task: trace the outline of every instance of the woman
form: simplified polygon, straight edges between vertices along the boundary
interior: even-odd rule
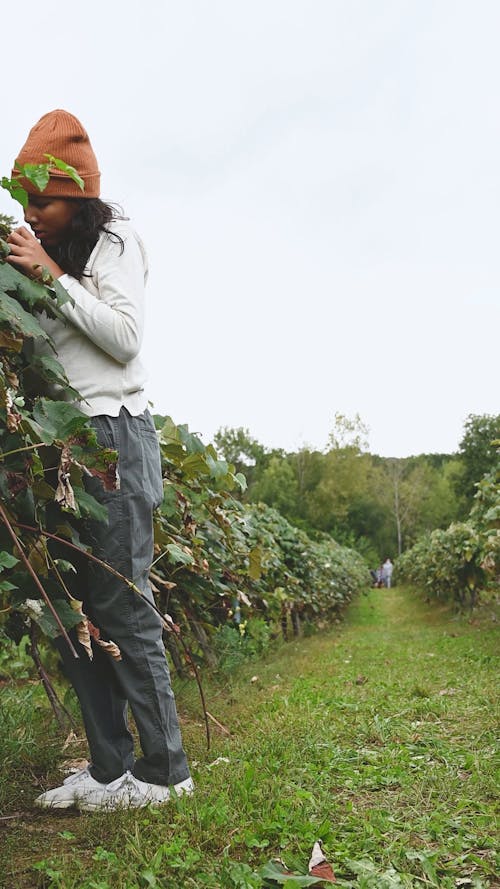
[[[80,409],[88,415],[101,443],[119,451],[120,490],[105,493],[96,479],[91,481],[91,492],[108,508],[108,524],[93,523],[92,552],[132,580],[150,600],[152,596],[147,575],[153,552],[152,511],[163,500],[159,447],[153,423],[148,412],[144,370],[139,357],[144,323],[144,286],[147,275],[147,260],[142,242],[127,221],[99,199],[100,173],[87,133],[76,118],[64,110],[49,111],[32,129],[16,163],[45,163],[47,153],[75,168],[85,183],[83,192],[68,174],[55,169],[43,193],[21,178],[30,198],[24,216],[35,235],[22,226],[9,236],[11,252],[7,260],[30,277],[39,277],[44,266],[72,296],[62,309],[67,323],[42,317],[42,323],[52,339],[71,386],[81,394]],[[36,799],[39,807],[65,808],[76,804],[82,811],[105,810],[167,802],[173,785],[176,794],[191,793],[194,789],[182,743],[164,648],[160,618],[138,594],[104,570],[89,571],[84,596],[84,611],[102,634],[119,645],[122,660],[115,661],[97,649],[92,660],[72,657],[62,637],[56,641],[67,672],[79,698],[91,756],[90,766]],[[128,704],[137,724],[143,756],[135,760],[133,740],[127,725]]]

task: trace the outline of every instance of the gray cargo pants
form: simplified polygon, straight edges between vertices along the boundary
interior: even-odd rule
[[[79,595],[84,601],[84,611],[106,639],[111,639],[120,647],[122,660],[117,662],[95,645],[92,662],[78,644],[79,660],[73,657],[61,636],[56,642],[63,659],[65,670],[78,696],[90,750],[92,776],[99,782],[108,783],[130,769],[138,779],[160,785],[173,785],[189,777],[189,769],[182,745],[176,709],[162,637],[161,620],[141,597],[113,575],[86,561],[78,575],[85,577],[85,590],[79,582]],[[158,443],[152,419],[148,412],[133,417],[122,407],[119,417],[95,416],[91,421],[100,443],[119,452],[120,490],[106,493],[98,479],[89,479],[86,487],[108,510],[108,523],[92,522],[87,524],[92,552],[135,583],[148,599],[153,600],[148,574],[153,552],[152,510],[161,502],[163,493]],[[131,709],[139,734],[143,756],[135,760],[133,740],[127,724],[127,704]]]

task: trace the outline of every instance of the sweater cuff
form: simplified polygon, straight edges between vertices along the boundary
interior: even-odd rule
[[[59,283],[68,291],[70,286],[76,279],[71,276],[68,274],[64,273],[63,275],[58,278]]]

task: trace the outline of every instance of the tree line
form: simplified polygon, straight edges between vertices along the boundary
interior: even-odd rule
[[[387,458],[368,452],[367,428],[357,414],[353,420],[337,412],[326,447],[322,450],[304,447],[294,452],[267,448],[255,439],[248,429],[224,427],[215,435],[214,442],[219,454],[247,477],[247,488],[241,498],[247,502],[263,502],[276,509],[290,522],[313,537],[320,532],[330,534],[337,542],[358,550],[372,566],[388,556],[393,559],[414,545],[422,535],[465,519],[471,510],[477,483],[495,464],[496,450],[492,443],[500,438],[500,415],[469,415],[465,421],[463,435],[456,452],[451,454],[422,454],[405,458]]]

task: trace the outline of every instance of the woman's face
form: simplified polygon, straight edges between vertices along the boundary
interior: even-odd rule
[[[78,208],[77,202],[70,199],[33,195],[29,194],[29,201],[24,213],[25,220],[31,227],[36,237],[41,241],[44,246],[56,246],[64,240],[72,219]]]

